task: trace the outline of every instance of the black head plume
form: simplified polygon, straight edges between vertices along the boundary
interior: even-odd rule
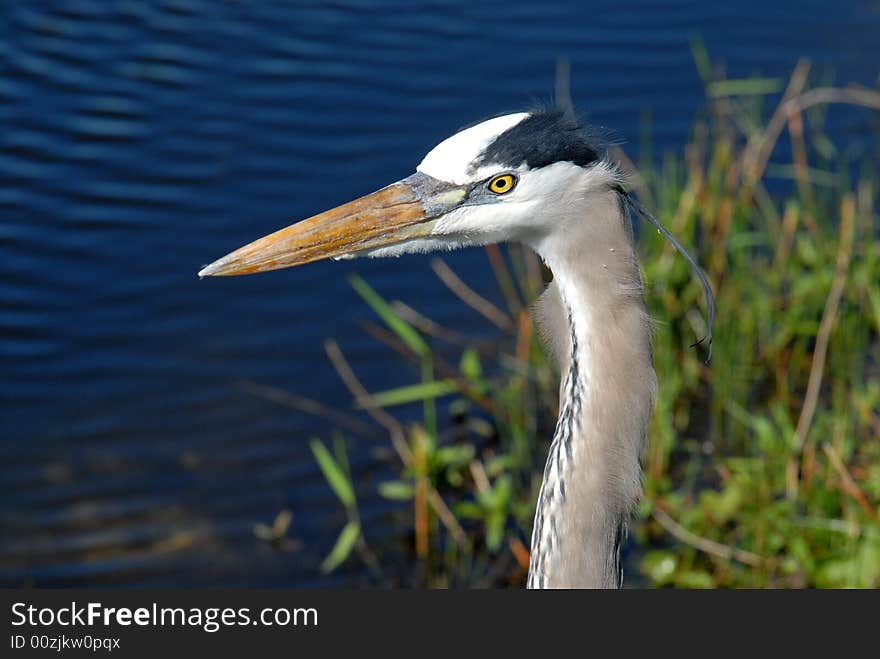
[[[712,353],[712,341],[715,316],[715,301],[713,292],[705,274],[695,260],[667,229],[631,194],[620,189],[627,202],[638,214],[652,224],[675,248],[688,262],[701,283],[707,303],[708,327],[707,335],[690,345],[690,347],[695,347],[707,341],[708,352],[705,363],[710,364]]]

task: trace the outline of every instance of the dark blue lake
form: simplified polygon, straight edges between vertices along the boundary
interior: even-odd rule
[[[252,239],[408,175],[433,145],[470,121],[552,100],[557,57],[570,58],[573,99],[591,122],[608,128],[635,154],[643,116],[650,112],[654,151],[680,150],[704,95],[688,43],[697,34],[733,78],[753,74],[786,77],[801,55],[842,81],[874,85],[880,59],[880,4],[876,0],[745,2],[658,0],[572,2],[265,2],[72,0],[4,3],[0,22],[0,420],[0,585],[315,585],[364,582],[358,570],[325,578],[316,571],[344,520],[337,502],[315,465],[306,440],[327,435],[331,424],[245,391],[239,383],[251,380],[351,410],[351,399],[323,353],[324,338],[335,337],[367,387],[378,390],[414,381],[415,373],[356,325],[370,313],[344,278],[357,271],[386,297],[404,300],[442,323],[472,336],[492,336],[492,327],[464,306],[435,278],[425,258],[325,263],[255,277],[198,281],[198,268]],[[481,294],[500,300],[483,251],[449,254],[446,261]],[[254,537],[254,523],[270,523],[283,508],[293,511],[292,537],[303,543],[299,551],[284,551]],[[389,532],[388,503],[367,498],[361,515],[373,534]],[[384,441],[353,450],[354,471],[368,476],[382,465],[369,450]]]

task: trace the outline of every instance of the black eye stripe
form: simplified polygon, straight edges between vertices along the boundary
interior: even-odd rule
[[[489,144],[477,160],[477,165],[494,163],[516,167],[523,163],[532,170],[562,161],[570,162],[583,167],[589,166],[601,159],[601,150],[579,126],[576,121],[568,117],[562,111],[537,111],[498,136],[494,141]]]

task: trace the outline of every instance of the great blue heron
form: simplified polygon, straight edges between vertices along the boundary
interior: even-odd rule
[[[709,302],[709,337],[714,309],[711,292],[699,268],[675,240],[624,190],[621,174],[568,113],[547,110],[503,115],[462,130],[433,148],[410,176],[373,193],[280,230],[243,247],[205,267],[199,276],[240,275],[300,265],[321,259],[363,256],[380,257],[510,241],[524,243],[542,257],[554,276],[536,306],[548,344],[562,371],[559,413],[538,499],[531,544],[528,587],[619,587],[621,583],[620,546],[632,510],[641,492],[640,463],[657,384],[653,368],[651,334],[630,222],[631,206],[643,214],[686,256],[701,277]]]

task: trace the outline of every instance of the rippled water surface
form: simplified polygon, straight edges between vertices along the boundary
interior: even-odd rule
[[[315,568],[331,546],[342,521],[336,502],[314,466],[306,440],[329,424],[249,393],[239,383],[252,380],[347,408],[351,401],[323,354],[322,341],[335,336],[368,387],[383,388],[409,381],[414,375],[359,329],[352,317],[369,317],[343,276],[357,270],[386,296],[403,299],[464,333],[489,335],[491,331],[437,282],[424,258],[319,264],[258,277],[198,281],[199,266],[262,234],[407,175],[435,142],[478,118],[552,99],[555,60],[571,58],[573,97],[592,122],[610,128],[635,151],[642,114],[651,110],[655,149],[680,149],[703,95],[687,40],[699,33],[714,57],[725,58],[729,75],[786,75],[801,54],[835,70],[838,80],[872,84],[879,63],[880,3],[860,1],[707,2],[694,0],[655,0],[541,3],[265,2],[74,0],[6,3],[0,16],[0,331],[2,422],[0,441],[0,585],[172,584],[187,585],[306,585],[362,582],[359,572],[322,579]],[[290,535],[303,545],[289,552],[256,539],[251,528],[287,508],[295,515]],[[497,298],[484,254],[476,250],[449,256],[450,263],[480,292]],[[362,514],[373,535],[388,533],[388,504],[367,499]],[[353,469],[368,479],[380,468],[367,446],[355,451]]]

